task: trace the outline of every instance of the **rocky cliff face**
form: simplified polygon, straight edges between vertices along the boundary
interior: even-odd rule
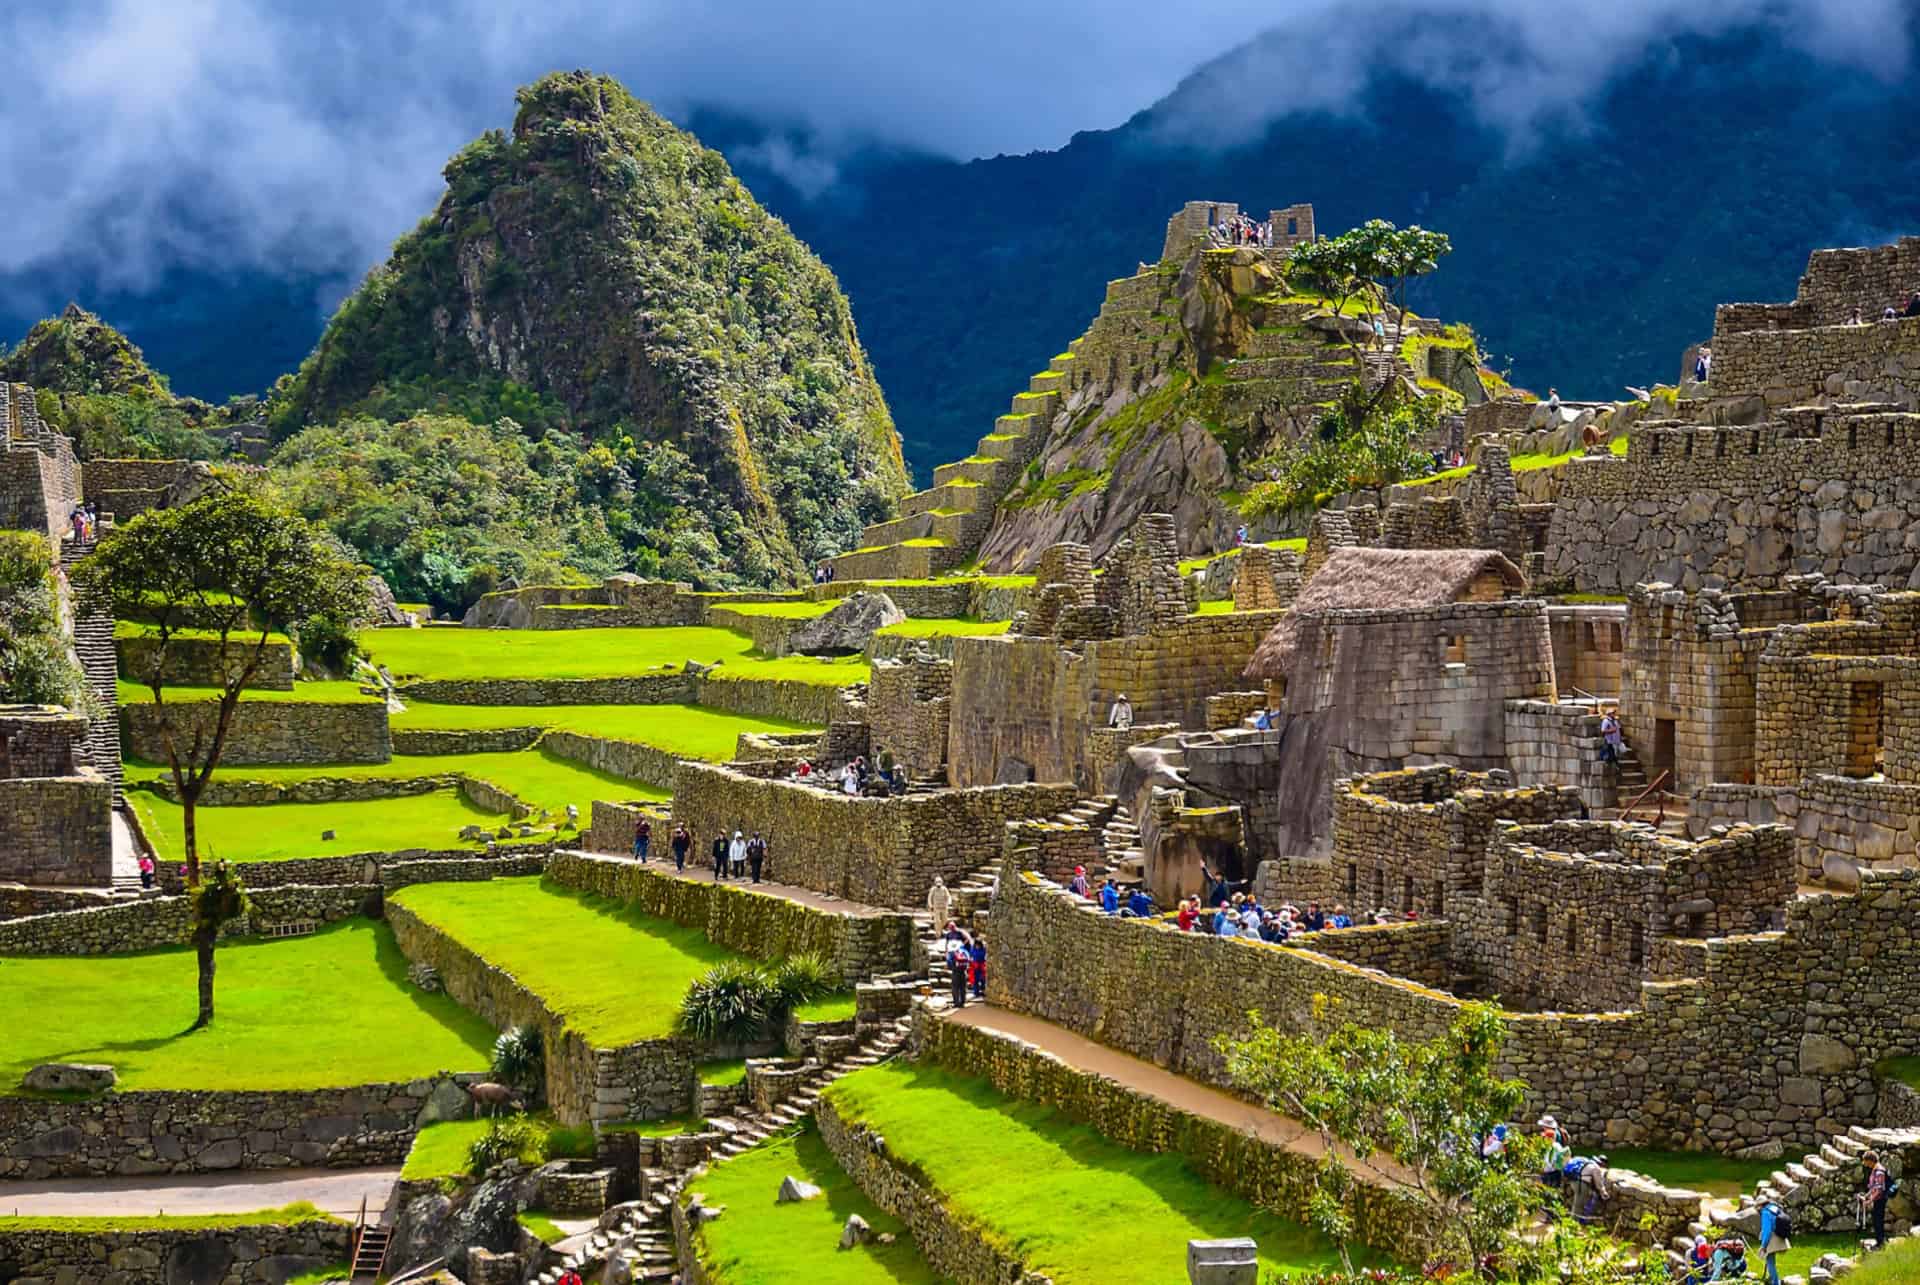
[[[343,305],[301,370],[275,390],[273,427],[280,438],[357,413],[396,420],[422,408],[452,409],[476,419],[511,418],[535,432],[564,431],[609,452],[597,465],[613,492],[638,493],[625,511],[640,540],[667,532],[721,581],[771,583],[799,575],[808,561],[851,544],[862,522],[884,516],[906,487],[898,437],[833,275],[746,191],[722,160],[605,78],[577,72],[550,76],[522,90],[512,131],[486,133],[450,160],[440,204]]]

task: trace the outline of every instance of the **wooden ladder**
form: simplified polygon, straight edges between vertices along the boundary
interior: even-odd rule
[[[389,1228],[377,1224],[369,1225],[366,1220],[366,1201],[363,1195],[355,1230],[350,1277],[352,1282],[375,1282],[383,1269],[391,1232]]]

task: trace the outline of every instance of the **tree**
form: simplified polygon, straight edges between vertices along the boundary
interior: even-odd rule
[[[208,878],[190,889],[192,911],[192,937],[198,960],[198,1016],[190,1029],[197,1030],[210,1024],[214,1016],[215,947],[221,926],[248,911],[248,898],[240,876],[226,861],[216,861]]]
[[[1370,333],[1378,305],[1393,301],[1397,309],[1392,347],[1397,350],[1404,334],[1407,286],[1413,279],[1436,271],[1439,259],[1452,251],[1449,236],[1413,225],[1402,229],[1385,220],[1375,219],[1336,237],[1302,243],[1289,252],[1287,272],[1291,285],[1315,288],[1326,297],[1336,317],[1344,316],[1349,304],[1359,302]],[[1337,332],[1348,348],[1357,372],[1365,377],[1364,345],[1344,328]],[[1369,409],[1386,395],[1390,380],[1371,391]]]
[[[44,536],[26,532],[0,531],[0,703],[62,705],[91,713],[91,696],[60,622],[49,545]]]
[[[1358,488],[1387,485],[1431,472],[1432,460],[1419,445],[1435,431],[1442,410],[1438,397],[1377,398],[1357,382],[1346,389],[1336,404],[1321,411],[1317,433],[1285,441],[1251,466],[1249,471],[1264,478],[1248,489],[1239,509],[1247,517],[1277,517],[1311,511],[1328,497]]]
[[[151,648],[137,677],[151,692],[158,711],[161,740],[182,808],[188,884],[200,882],[195,808],[225,749],[235,710],[265,658],[274,631],[317,617],[350,620],[364,616],[370,596],[366,576],[324,532],[256,490],[221,488],[185,506],[149,511],[110,532],[74,574],[77,583],[103,596],[117,619],[153,621]],[[214,646],[217,701],[166,704],[167,687],[179,687],[175,660],[186,643]]]
[[[1351,1191],[1356,1178],[1344,1155],[1367,1167],[1368,1177],[1416,1203],[1433,1231],[1432,1258],[1439,1264],[1471,1263],[1486,1279],[1534,1279],[1536,1271],[1561,1282],[1642,1279],[1631,1255],[1596,1234],[1555,1222],[1546,1234],[1522,1238],[1516,1234],[1538,1205],[1552,1200],[1537,1180],[1540,1143],[1517,1132],[1508,1136],[1508,1163],[1483,1162],[1477,1140],[1497,1123],[1515,1119],[1523,1104],[1525,1084],[1495,1074],[1506,1031],[1498,1010],[1488,1003],[1464,1006],[1443,1036],[1423,1042],[1407,1042],[1394,1032],[1341,1023],[1325,1034],[1288,1035],[1249,1013],[1250,1036],[1216,1040],[1233,1083],[1318,1132],[1324,1148],[1309,1209],[1311,1221],[1337,1243],[1350,1274]],[[1313,1003],[1314,1026],[1321,1032],[1337,1017],[1337,1002],[1316,994]]]

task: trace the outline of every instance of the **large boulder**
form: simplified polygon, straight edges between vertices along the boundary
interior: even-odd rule
[[[861,591],[848,596],[825,614],[807,622],[788,636],[788,651],[818,655],[845,655],[864,651],[876,630],[906,621],[907,615],[885,593]]]
[[[74,1092],[91,1093],[100,1092],[113,1088],[117,1081],[117,1075],[113,1066],[106,1064],[74,1063],[49,1063],[36,1066],[27,1072],[21,1083],[26,1089],[39,1092]]]
[[[371,623],[377,626],[409,627],[419,625],[419,620],[410,613],[401,610],[391,589],[383,577],[376,574],[369,578]]]
[[[823,1193],[821,1187],[787,1175],[783,1180],[776,1195],[776,1204],[781,1204],[806,1201],[820,1197]]]
[[[516,594],[501,593],[484,596],[467,610],[462,619],[463,626],[473,628],[493,628],[528,629],[532,627],[533,611],[529,604]]]

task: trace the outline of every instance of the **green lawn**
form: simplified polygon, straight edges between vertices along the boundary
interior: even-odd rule
[[[1626,1148],[1608,1152],[1611,1167],[1635,1170],[1666,1185],[1703,1191],[1716,1196],[1737,1196],[1771,1175],[1781,1165],[1779,1161],[1740,1160],[1704,1152],[1670,1151]]]
[[[955,573],[932,578],[910,579],[869,579],[845,582],[870,587],[946,585],[964,584],[996,588],[1009,588],[1030,587],[1036,582],[1033,575],[989,575],[970,573]],[[963,485],[956,481],[947,485]]]
[[[242,940],[223,945],[217,953],[215,1022],[201,1031],[185,1033],[197,1010],[195,953],[187,947],[100,957],[0,957],[0,989],[18,1020],[0,1051],[0,1091],[12,1091],[29,1068],[50,1061],[108,1062],[117,1067],[120,1089],[283,1089],[345,1086],[410,1079],[444,1070],[477,1070],[488,1066],[494,1031],[443,994],[423,992],[406,981],[407,962],[385,924],[353,918],[306,937],[275,941]]]
[[[116,622],[114,634],[115,639],[149,637],[158,634],[158,625],[137,621],[121,620]],[[220,637],[217,630],[194,628],[175,628],[171,635],[173,639],[215,641]],[[252,645],[259,640],[259,630],[242,628],[230,631],[228,637],[230,643]],[[268,643],[289,644],[291,640],[283,631],[269,631],[267,637]]]
[[[876,1207],[842,1171],[810,1125],[800,1132],[779,1137],[723,1163],[693,1181],[691,1188],[728,1211],[727,1216],[702,1225],[695,1238],[705,1278],[723,1285],[785,1285],[794,1281],[833,1282],[837,1285],[930,1285],[941,1280],[920,1258],[914,1240],[900,1221]],[[861,1215],[877,1235],[890,1232],[897,1239],[889,1246],[873,1241],[847,1252],[836,1249],[840,1230],[852,1213]],[[822,1188],[821,1198],[780,1205],[773,1198],[788,1175]]]
[[[838,604],[838,600],[802,601],[757,603],[747,602],[714,604],[716,609],[734,612],[744,615],[796,619],[807,619],[827,614]]]
[[[1882,1079],[1892,1079],[1920,1090],[1920,1056],[1902,1056],[1881,1060],[1874,1068],[1876,1077]]]
[[[643,800],[660,801],[670,797],[666,791],[599,771],[536,747],[525,751],[452,755],[400,755],[383,764],[284,767],[264,766],[236,766],[219,769],[215,778],[289,783],[318,778],[371,779],[407,779],[455,773],[471,775],[500,786],[532,806],[560,813],[569,802],[579,806],[583,824],[587,821],[593,799]],[[162,766],[131,760],[126,769],[129,782],[166,778],[169,770]],[[329,809],[364,807],[359,803],[315,805],[284,804],[261,810],[222,808],[219,812],[261,816],[307,806]],[[394,804],[393,814],[404,820],[415,813],[399,805],[411,800],[378,801]],[[477,819],[497,825],[502,818],[483,815]]]
[[[721,1059],[702,1063],[699,1069],[699,1078],[702,1084],[716,1086],[729,1086],[744,1083],[746,1068],[745,1059]]]
[[[1226,614],[1232,614],[1236,608],[1232,598],[1214,600],[1203,601],[1198,604],[1192,614],[1198,616],[1208,616]]]
[[[886,1137],[890,1154],[918,1169],[939,1190],[948,1208],[1002,1249],[1063,1285],[1155,1285],[1182,1277],[1186,1241],[1250,1235],[1259,1243],[1262,1273],[1337,1265],[1335,1248],[1315,1232],[1262,1211],[1199,1178],[1176,1156],[1131,1152],[1045,1107],[1004,1099],[987,1082],[939,1069],[889,1063],[855,1072],[830,1086],[825,1093],[845,1114],[865,1122]]]
[[[1183,560],[1178,565],[1179,573],[1183,576],[1189,575],[1221,557],[1238,550],[1230,549]],[[1304,553],[1306,541],[1304,537],[1297,537],[1264,542],[1267,548],[1291,550],[1298,553]]]
[[[91,1232],[136,1231],[174,1229],[205,1230],[228,1229],[275,1224],[283,1225],[319,1221],[340,1221],[308,1202],[298,1202],[284,1206],[243,1213],[186,1215],[53,1217],[9,1216],[0,1217],[0,1233],[31,1231]]]
[[[795,1011],[800,1021],[813,1022],[830,1022],[850,1020],[855,1016],[855,998],[852,992],[837,992],[802,1005]]]
[[[1920,1239],[1909,1236],[1892,1242],[1886,1251],[1866,1255],[1852,1274],[1843,1278],[1849,1285],[1907,1285],[1920,1280]],[[1804,1275],[1811,1260],[1789,1269],[1786,1261],[1795,1255],[1782,1255],[1778,1261],[1782,1274],[1796,1273]],[[1839,1252],[1846,1253],[1858,1246],[1849,1236],[1849,1246],[1839,1248]],[[1800,1250],[1796,1243],[1795,1254]]]
[[[748,717],[724,710],[689,704],[544,706],[486,706],[409,702],[407,708],[389,719],[394,730],[437,729],[461,730],[537,726],[561,729],[608,738],[641,742],[680,757],[723,762],[732,758],[741,732],[818,732],[819,728],[775,718]]]
[[[391,898],[515,977],[596,1047],[613,1047],[669,1034],[686,985],[713,963],[738,956],[709,942],[702,932],[639,914],[620,904],[527,877],[484,882],[423,884],[401,890]]]
[[[865,681],[869,668],[861,658],[824,659],[808,657],[765,658],[757,655],[748,636],[732,630],[708,627],[667,627],[659,628],[599,628],[557,631],[452,628],[367,631],[358,640],[375,662],[386,666],[397,679],[577,679],[638,676],[654,672],[678,672],[686,661],[723,664],[721,676],[789,679],[835,685]]]
[[[473,823],[496,828],[508,817],[485,812],[466,801],[457,790],[447,789],[415,796],[339,803],[285,803],[268,806],[202,806],[196,810],[198,849],[203,860],[216,858],[248,862],[423,848],[448,849],[479,844],[462,844],[458,831]],[[152,792],[129,790],[127,796],[162,863],[184,861],[184,809]],[[274,769],[230,769],[235,779]],[[321,838],[326,830],[334,831],[334,839]]]
[[[600,1126],[603,1132],[631,1133],[643,1137],[667,1137],[705,1130],[705,1121],[695,1121],[691,1116],[681,1115],[663,1119],[640,1121],[618,1121]]]
[[[1004,634],[1011,624],[1011,620],[985,621],[965,617],[941,618],[912,618],[897,624],[885,626],[876,631],[878,635],[908,637],[961,636],[983,636]]]
[[[251,701],[302,702],[326,703],[378,701],[380,697],[362,692],[358,683],[348,681],[296,681],[291,691],[248,689],[242,699]],[[166,704],[184,704],[192,702],[217,700],[221,694],[218,688],[169,685],[163,688]],[[152,704],[152,693],[146,686],[122,678],[117,681],[116,696],[120,704]]]
[[[534,1210],[524,1210],[517,1215],[517,1219],[521,1226],[532,1233],[546,1244],[551,1245],[567,1238],[568,1234],[557,1226],[546,1212]]]

